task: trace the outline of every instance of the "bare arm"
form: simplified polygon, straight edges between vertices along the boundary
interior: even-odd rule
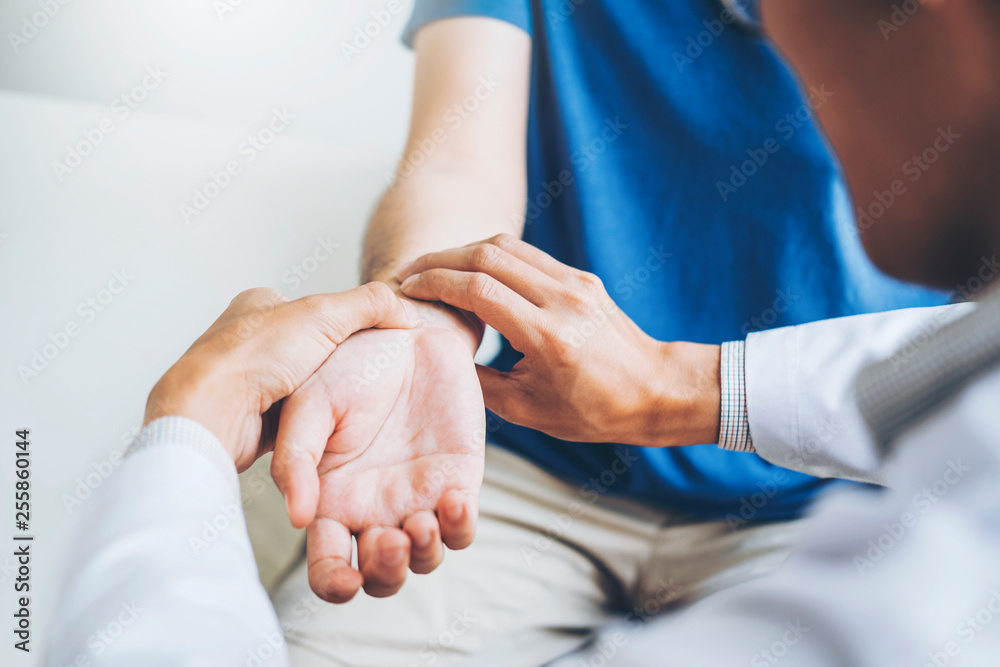
[[[414,103],[408,140],[393,183],[381,201],[369,225],[364,247],[364,281],[383,280],[397,290],[396,269],[424,254],[470,243],[501,233],[521,236],[526,196],[526,131],[530,74],[531,38],[519,28],[495,19],[479,17],[460,17],[431,23],[418,33],[415,44],[417,57]],[[449,308],[445,324],[458,330],[474,350],[478,346],[483,325]]]

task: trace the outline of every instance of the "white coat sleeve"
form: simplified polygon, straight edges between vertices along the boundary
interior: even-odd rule
[[[942,307],[909,309],[832,319],[751,334],[746,341],[745,360],[747,410],[752,441],[757,453],[767,461],[792,470],[820,477],[835,477],[884,485],[884,464],[854,400],[854,382],[860,371],[868,365],[895,356],[902,363],[919,348],[920,341],[955,319],[969,313],[975,304],[956,304]]]
[[[47,645],[46,664],[110,666],[288,665],[287,653],[276,615],[260,582],[246,528],[235,468],[215,436],[194,421],[170,416],[147,425],[119,467],[81,510],[80,524],[68,551],[68,566]]]

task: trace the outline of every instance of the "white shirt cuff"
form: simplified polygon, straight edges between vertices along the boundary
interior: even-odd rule
[[[239,494],[239,482],[235,466],[229,454],[215,436],[207,429],[196,421],[184,417],[170,416],[157,419],[145,426],[128,448],[124,457],[128,457],[148,449],[166,446],[179,446],[194,450],[202,454],[222,475],[234,493]]]

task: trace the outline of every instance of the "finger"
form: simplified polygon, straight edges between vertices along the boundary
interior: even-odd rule
[[[499,331],[514,347],[523,352],[535,348],[540,341],[537,331],[543,312],[501,283],[486,274],[464,272],[447,269],[431,269],[425,272],[411,276],[402,283],[401,290],[408,297],[431,301],[436,300],[455,307],[472,312],[485,322]]]
[[[393,595],[400,589],[405,581],[410,555],[410,540],[406,533],[397,528],[374,527],[363,531],[358,539],[358,557],[359,565],[364,581],[364,590],[368,595],[379,598]]]
[[[445,493],[439,502],[437,510],[443,541],[450,549],[459,550],[468,547],[474,539],[478,517],[478,500],[475,494],[462,491],[453,490]]]
[[[326,355],[356,331],[372,328],[410,328],[416,325],[416,315],[413,306],[398,298],[387,284],[380,282],[371,282],[345,292],[307,296],[285,305],[286,308],[292,308],[309,320],[308,324],[321,333],[332,343]]]
[[[404,524],[403,529],[411,540],[410,570],[416,574],[426,574],[431,572],[439,566],[443,559],[444,553],[438,521],[434,513],[429,511],[421,511],[408,518]]]
[[[428,254],[419,258],[399,273],[397,277],[402,280],[412,275],[436,268],[468,272],[481,272],[494,278],[536,306],[541,306],[566,290],[566,286],[551,277],[534,266],[511,254],[493,243],[484,242],[463,247]]]
[[[350,531],[340,523],[332,519],[321,517],[309,525],[307,532],[307,555],[308,577],[311,589],[323,600],[333,603],[343,603],[351,600],[363,584],[363,578],[360,572],[351,567],[352,540]]]
[[[271,468],[271,475],[285,500],[287,512],[292,525],[298,528],[306,527],[313,521],[318,506],[320,487],[317,465],[325,450],[330,434],[334,432],[335,421],[329,406],[323,407],[307,398],[309,392],[297,392],[288,397],[282,405]]]
[[[557,260],[540,249],[509,234],[501,234],[491,238],[488,242],[497,245],[519,259],[528,264],[535,267],[557,281],[564,284],[570,283],[574,276],[576,269]]]

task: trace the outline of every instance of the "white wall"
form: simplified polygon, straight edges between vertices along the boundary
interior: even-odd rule
[[[15,667],[38,664],[66,558],[67,542],[89,497],[140,423],[146,394],[154,382],[242,288],[273,286],[292,296],[351,288],[357,281],[361,231],[404,141],[412,87],[412,55],[398,42],[412,3],[383,0],[245,0],[221,17],[215,8],[228,0],[13,0],[1,0],[0,9],[0,311],[0,428],[8,445],[0,449],[0,512],[9,517],[14,495],[10,447],[15,429],[32,429],[32,531],[36,536],[32,575],[33,653],[25,656],[6,642],[0,649],[0,665]],[[256,543],[265,578],[273,575],[282,555],[267,547],[291,543],[279,497],[255,484],[245,502]],[[238,162],[243,170],[195,219],[184,220],[178,209],[229,160]],[[237,150],[248,135],[265,128],[276,106],[294,112],[295,120],[252,162]],[[106,118],[115,126],[70,174],[60,174],[52,167]],[[112,104],[142,82],[149,66],[167,73],[161,83],[141,91],[128,118],[116,117]],[[375,38],[350,61],[341,48],[390,4],[401,10],[382,14],[386,27],[368,26]],[[132,277],[95,318],[80,307],[87,299],[102,298],[116,270]],[[0,616],[11,619],[11,550],[0,554]],[[291,269],[311,260],[320,242],[337,245],[300,286],[288,279]],[[25,20],[46,24],[16,44]],[[77,332],[71,340],[61,334],[71,324]],[[40,6],[59,8],[47,19]],[[266,467],[249,473],[266,480]],[[94,618],[95,631],[110,621]],[[37,375],[22,375],[34,363]]]
[[[5,37],[0,47],[0,87],[107,104],[139,83],[147,66],[158,66],[168,73],[167,83],[142,103],[141,111],[184,115],[236,124],[258,123],[273,105],[289,105],[301,114],[293,133],[324,143],[379,152],[394,152],[403,142],[412,86],[412,56],[398,40],[411,11],[412,0],[4,0],[0,5],[0,29]],[[375,35],[359,54],[345,55],[344,50],[366,28]],[[25,20],[45,26],[25,29]],[[42,7],[58,10],[48,19]],[[384,29],[374,19],[383,18]]]

